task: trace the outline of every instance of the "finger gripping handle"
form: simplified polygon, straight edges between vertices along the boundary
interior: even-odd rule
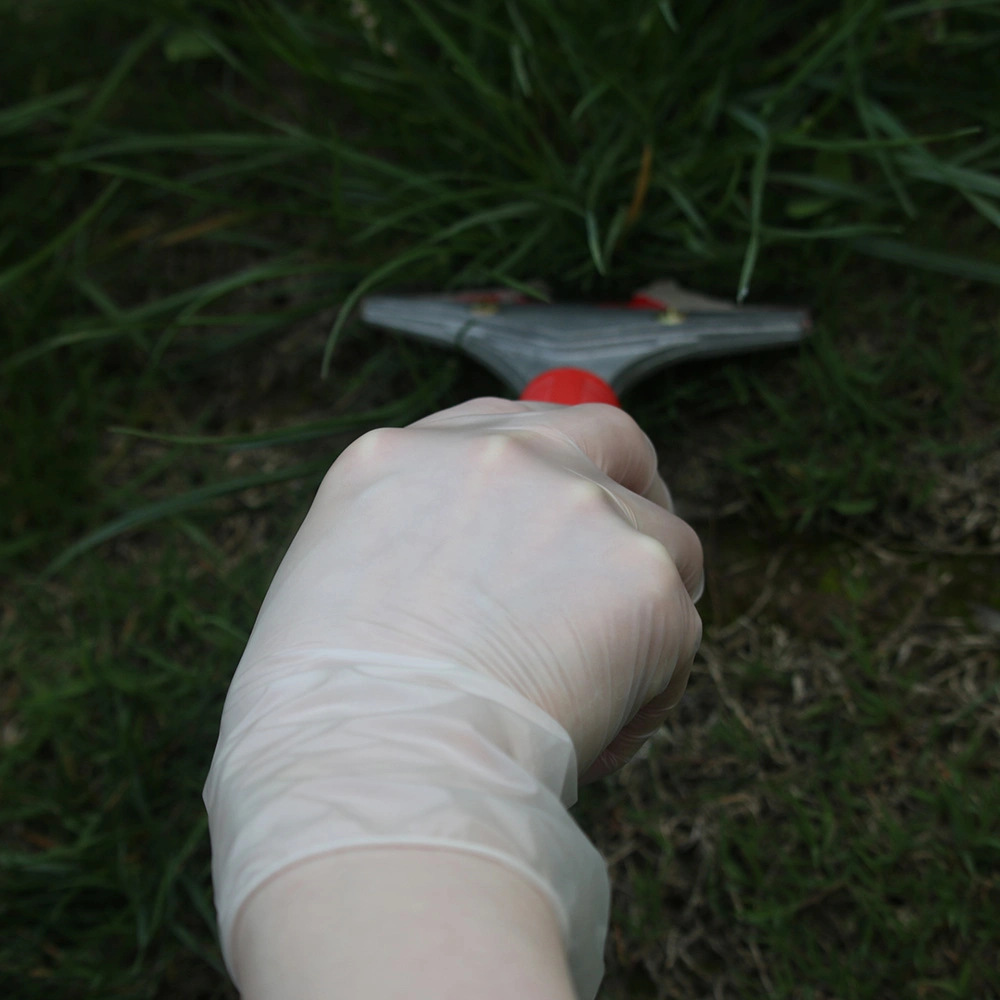
[[[603,403],[621,408],[621,404],[616,394],[610,385],[594,373],[574,367],[562,367],[548,370],[539,375],[528,384],[520,395],[520,400],[553,402],[565,405],[575,405],[587,403]]]

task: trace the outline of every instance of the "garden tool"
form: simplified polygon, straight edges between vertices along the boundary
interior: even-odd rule
[[[547,304],[510,289],[476,291],[434,296],[372,296],[362,302],[361,317],[369,324],[439,344],[455,345],[488,367],[524,400],[544,401],[570,405],[599,402],[621,407],[619,396],[645,375],[665,366],[699,358],[731,355],[799,342],[811,329],[810,315],[805,310],[737,305],[688,291],[669,279],[638,290],[628,302],[617,304]]]

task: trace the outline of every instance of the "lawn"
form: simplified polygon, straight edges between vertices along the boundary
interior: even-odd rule
[[[583,791],[573,815],[609,861],[615,895],[601,998],[1000,998],[1000,58],[1000,1],[856,2],[508,0],[353,2],[250,0],[0,0],[0,640],[0,997],[234,998],[216,945],[206,824],[200,797],[227,686],[273,572],[328,464],[366,429],[402,425],[471,397],[512,392],[468,357],[364,327],[355,307],[364,293],[547,283],[559,299],[609,300],[666,275],[716,296],[811,308],[815,332],[801,348],[666,368],[628,391],[622,403],[657,444],[663,473],[706,548],[705,639],[683,704],[623,772]]]

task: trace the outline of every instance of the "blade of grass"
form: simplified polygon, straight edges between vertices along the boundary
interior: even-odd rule
[[[89,93],[89,87],[79,84],[45,96],[28,100],[0,110],[0,135],[13,134],[35,125],[38,121],[45,120],[49,111],[79,101]]]
[[[671,30],[675,33],[679,33],[680,29],[673,10],[670,0],[657,0],[657,5],[665,21]]]
[[[953,157],[949,162],[954,166],[965,166],[977,159],[982,160],[1000,146],[1000,136],[996,136],[978,145],[963,151]],[[981,168],[995,170],[1000,166],[1000,162],[995,160],[990,163],[980,163]]]
[[[843,240],[858,237],[885,235],[898,235],[901,231],[901,227],[874,223],[870,224],[859,223],[841,225],[819,226],[808,229],[762,225],[761,230],[762,235],[781,240],[815,240],[824,239]]]
[[[763,196],[771,150],[771,138],[767,127],[763,121],[737,106],[733,106],[729,109],[732,116],[758,138],[759,144],[751,175],[750,228],[750,236],[741,269],[736,300],[739,304],[745,300],[749,292],[751,279],[759,251],[760,245]]]
[[[175,921],[171,923],[170,930],[181,945],[184,952],[196,956],[215,972],[221,981],[225,980],[228,975],[225,965],[213,947],[203,938],[198,938],[181,924]],[[217,930],[212,930],[212,939],[217,935]]]
[[[43,355],[61,347],[131,335],[142,330],[147,321],[151,323],[166,314],[176,311],[174,323],[180,325],[192,325],[198,311],[209,303],[249,285],[282,278],[328,271],[331,265],[327,262],[296,263],[290,259],[299,256],[297,251],[288,257],[248,268],[244,270],[121,313],[119,319],[113,326],[95,328],[91,320],[83,320],[83,329],[63,333],[17,353],[4,361],[0,367],[0,371],[11,371]]]
[[[420,398],[411,395],[381,407],[275,430],[243,435],[224,435],[170,434],[120,426],[109,427],[109,431],[131,437],[184,446],[210,447],[236,452],[307,442],[332,436],[361,427],[382,423],[391,424],[402,418],[421,402]],[[347,383],[342,398],[349,398],[358,387],[371,382],[378,371],[386,366],[387,355],[381,354],[372,358],[356,376]],[[451,374],[442,370],[428,380],[427,394],[434,396],[451,383]]]
[[[533,252],[538,245],[544,241],[551,231],[551,222],[543,221],[527,236],[518,243],[509,255],[500,262],[491,272],[497,275],[506,274],[516,269],[523,259]],[[518,283],[511,279],[506,280],[512,282],[511,287],[518,287]]]
[[[984,198],[967,191],[963,193],[966,198],[980,214],[994,225],[995,227],[1000,228],[1000,209],[993,203]]]
[[[255,71],[228,46],[219,38],[216,32],[208,29],[204,24],[196,29],[197,37],[209,47],[236,72],[238,73],[260,92],[274,97],[274,88],[268,84],[267,79]]]
[[[968,280],[1000,285],[1000,265],[973,258],[922,249],[899,241],[867,237],[851,241],[852,248],[861,253],[898,264],[950,275]]]
[[[123,136],[54,156],[51,161],[53,166],[75,166],[91,160],[125,154],[178,153],[195,152],[207,157],[232,155],[240,153],[285,150],[301,155],[308,151],[320,152],[330,148],[331,141],[310,137],[305,133],[299,135],[270,135],[262,133],[205,132],[180,134],[142,134]],[[372,164],[387,168],[386,164],[371,157],[366,157]]]
[[[600,275],[605,276],[607,272],[601,249],[598,225],[593,212],[589,210],[584,215],[587,240],[587,244],[595,267]]]
[[[463,49],[428,11],[425,4],[418,3],[414,0],[402,0],[424,27],[430,36],[435,39],[447,55],[452,59],[462,75],[503,119],[508,105],[508,99],[487,81]]]
[[[956,166],[940,160],[920,144],[913,143],[907,150],[899,155],[898,160],[911,176],[953,187],[963,193],[974,192],[995,197],[1000,196],[1000,180],[987,174],[964,167]],[[895,139],[909,140],[913,138],[903,124],[881,103],[872,101],[869,106],[873,123]]]
[[[618,208],[609,225],[604,244],[601,249],[601,256],[607,267],[610,263],[614,252],[622,235],[625,231],[629,212],[625,205]]]
[[[451,205],[458,205],[479,200],[488,200],[491,195],[496,196],[496,187],[492,187],[447,190],[433,197],[418,201],[412,199],[398,211],[380,215],[378,219],[356,235],[351,237],[350,244],[354,245],[368,242],[374,237],[397,226],[403,222],[425,214],[430,218],[434,210]],[[426,218],[423,227],[419,229],[419,223],[413,227],[413,231],[427,231]]]
[[[747,297],[760,246],[763,195],[770,153],[770,143],[766,142],[761,147],[755,159],[751,177],[751,233],[741,271],[737,296],[737,302],[742,303]]]
[[[577,124],[594,104],[607,94],[611,87],[606,81],[602,81],[589,89],[577,103],[570,114],[569,119],[572,124]]]
[[[767,100],[761,109],[761,116],[766,119],[770,118],[779,104],[789,93],[797,88],[816,73],[830,58],[834,52],[853,36],[858,26],[869,14],[879,0],[864,0],[852,14],[845,18],[829,38],[819,46],[810,57],[800,62],[797,68]]]
[[[186,493],[133,510],[83,537],[66,549],[46,567],[42,575],[43,579],[53,576],[82,554],[111,539],[142,526],[198,508],[213,500],[252,488],[308,478],[324,471],[330,466],[327,460],[314,460],[266,473],[261,473],[197,488]]]
[[[79,165],[81,170],[119,179],[133,181],[162,192],[180,195],[196,202],[237,209],[250,209],[251,203],[244,197],[237,197],[218,191],[199,187],[195,184],[174,179],[122,164],[97,160]],[[266,164],[249,162],[237,165],[227,164],[225,170],[218,170],[217,177],[241,173],[252,173]],[[281,159],[288,160],[295,155],[284,150],[280,155]]]
[[[428,245],[438,244],[450,240],[455,236],[470,229],[509,219],[520,218],[537,213],[538,207],[537,202],[524,200],[502,205],[470,215],[443,229],[428,240]]]
[[[42,248],[22,262],[0,273],[0,291],[4,291],[27,274],[42,265],[60,249],[68,243],[97,217],[123,185],[119,179],[111,182],[92,204],[83,212],[65,229]]]
[[[912,137],[911,139],[835,139],[825,140],[808,138],[799,132],[780,133],[775,136],[775,141],[781,145],[821,151],[826,150],[837,152],[863,152],[880,149],[903,149],[930,143],[944,142],[982,133],[982,129],[978,125],[954,130],[947,133],[938,133]]]
[[[500,271],[487,272],[490,278],[513,290],[518,291],[530,299],[545,304],[551,304],[552,298],[537,287],[518,280]]]
[[[869,99],[864,91],[858,57],[855,46],[851,43],[848,47],[846,66],[851,80],[855,106],[865,132],[871,140],[877,141],[878,135],[874,123]],[[917,210],[891,162],[884,148],[873,148],[874,155],[899,204],[910,219],[916,218]]]
[[[107,292],[88,276],[81,274],[73,274],[70,279],[75,288],[91,302],[95,305],[105,318],[114,325],[122,325],[124,321],[123,313]],[[130,327],[126,327],[126,335],[144,352],[149,350],[149,344],[142,330]]]
[[[923,2],[904,4],[886,11],[883,15],[884,20],[889,22],[910,17],[916,17],[954,9],[960,9],[991,8],[995,7],[995,0],[923,0]]]
[[[331,359],[341,332],[360,299],[370,290],[409,265],[428,259],[438,252],[434,245],[425,245],[394,258],[387,263],[373,271],[351,291],[341,307],[325,344],[321,365],[321,375],[324,379],[328,377]]]
[[[886,199],[865,186],[816,174],[807,174],[785,171],[770,171],[769,180],[773,183],[784,183],[825,196],[874,205],[887,205]]]
[[[192,853],[201,845],[208,828],[208,816],[202,812],[195,820],[188,835],[179,847],[171,851],[169,856],[162,868],[151,907],[151,924],[156,928],[160,927],[164,919],[168,896],[174,892],[180,876]]]
[[[921,154],[904,154],[899,157],[900,162],[913,177],[947,186],[960,191],[964,194],[972,192],[993,197],[1000,197],[1000,178],[966,168],[956,167],[936,159],[922,150]]]
[[[533,49],[535,44],[533,36],[516,3],[512,0],[505,0],[505,5],[511,24],[517,35],[528,50]]]
[[[111,329],[85,330],[59,335],[31,348],[16,353],[4,361],[0,367],[0,371],[9,373],[47,353],[62,347],[78,344],[98,342],[123,335],[122,330],[116,327]]]
[[[635,146],[630,134],[624,133],[611,142],[602,142],[600,156],[590,174],[590,183],[587,190],[586,200],[587,210],[591,212],[595,211],[601,190],[608,178],[617,169],[622,170],[621,155],[628,146]]]
[[[667,191],[671,199],[680,211],[702,235],[709,235],[709,226],[693,202],[682,189],[679,184],[675,183],[669,176],[664,176],[660,183],[663,189]]]
[[[104,112],[115,94],[141,59],[153,46],[163,33],[163,25],[154,22],[131,44],[127,47],[117,64],[98,89],[86,110],[76,119],[68,133],[61,149],[62,154],[70,153],[93,127]]]

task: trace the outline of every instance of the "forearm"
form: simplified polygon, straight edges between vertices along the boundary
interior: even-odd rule
[[[574,995],[557,917],[550,901],[529,881],[499,863],[463,852],[420,848],[382,847],[348,850],[300,864],[268,881],[246,902],[235,928],[233,961],[244,1000],[398,1000],[457,1000],[475,996],[481,1000],[573,1000]]]

